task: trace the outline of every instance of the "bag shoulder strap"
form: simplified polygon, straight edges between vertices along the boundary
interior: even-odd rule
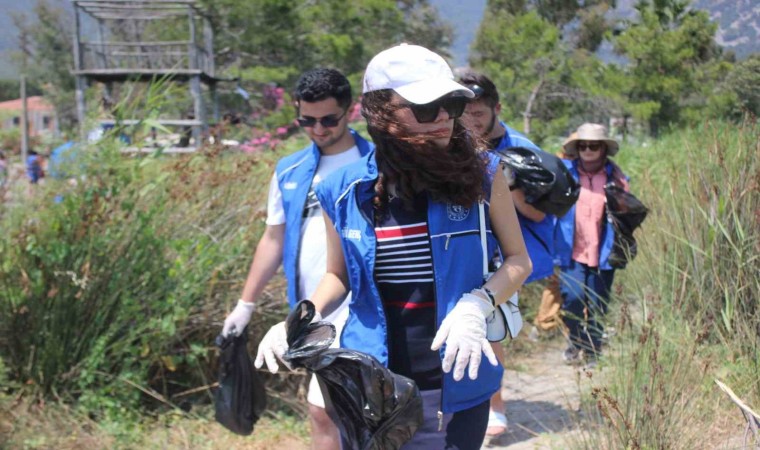
[[[485,214],[484,201],[482,200],[478,202],[479,220],[479,230],[481,243],[482,255],[482,265],[483,277],[487,276],[488,272],[488,255],[487,236],[485,218]]]

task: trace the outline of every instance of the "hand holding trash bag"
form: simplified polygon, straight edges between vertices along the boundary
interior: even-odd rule
[[[605,184],[606,207],[607,213],[615,231],[613,244],[608,263],[614,268],[620,269],[625,268],[628,263],[634,259],[637,253],[637,244],[634,234],[634,230],[641,226],[648,213],[646,206],[636,197],[613,183]]]
[[[250,302],[246,302],[240,299],[233,310],[225,319],[222,332],[222,336],[227,337],[231,335],[240,335],[249,322],[252,314],[255,309],[255,303]]]
[[[261,368],[265,361],[269,371],[274,374],[280,369],[276,359],[281,359],[288,347],[286,336],[285,322],[280,322],[270,328],[260,342],[254,364],[257,369]]]
[[[443,371],[449,373],[454,365],[453,379],[458,381],[463,378],[465,368],[469,365],[468,375],[471,380],[476,380],[483,352],[493,366],[499,364],[486,337],[487,333],[486,317],[494,312],[494,308],[489,301],[470,293],[465,293],[443,321],[433,341],[431,349],[438,350],[446,342],[446,348],[442,364]]]
[[[274,374],[280,369],[276,359],[282,360],[285,353],[288,349],[289,345],[288,340],[288,334],[285,321],[272,326],[266,334],[259,345],[256,358],[254,364],[257,369],[261,368],[265,362],[270,372]],[[314,312],[314,316],[311,322],[318,322],[322,320],[321,316],[318,312]]]
[[[580,194],[580,185],[574,178],[561,159],[556,156],[535,148],[511,147],[498,150],[502,160],[513,172],[515,179],[514,185],[525,193],[526,202],[542,212],[560,217],[567,213],[577,200]]]
[[[331,323],[314,320],[316,314],[314,305],[305,299],[296,305],[287,318],[287,340],[289,347],[282,359],[294,368],[302,367],[314,372],[324,396],[326,411],[339,428],[342,436],[351,449],[370,450],[396,450],[411,438],[422,423],[422,401],[418,388],[412,380],[392,372],[370,355],[353,350],[328,348],[335,338],[335,328]]]

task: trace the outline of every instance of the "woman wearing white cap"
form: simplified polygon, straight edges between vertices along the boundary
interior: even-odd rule
[[[503,372],[486,338],[486,318],[521,286],[531,268],[505,178],[497,159],[476,151],[466,131],[458,120],[472,91],[455,82],[451,69],[440,56],[420,46],[402,44],[375,55],[365,72],[362,108],[377,149],[361,160],[334,173],[316,188],[328,225],[327,273],[311,299],[322,316],[330,311],[351,288],[350,314],[341,337],[341,347],[370,353],[395,372],[413,379],[422,391],[425,423],[403,449],[480,449],[485,434],[490,396],[499,389]],[[500,247],[506,262],[485,284],[483,280],[478,201],[484,201],[489,256]],[[268,363],[283,349],[282,344],[260,349]]]
[[[601,320],[606,312],[615,269],[608,263],[614,237],[613,225],[605,218],[605,184],[613,182],[628,191],[627,177],[609,158],[618,152],[619,146],[615,140],[608,137],[606,128],[601,124],[585,123],[579,127],[574,136],[563,145],[565,153],[575,159],[565,162],[573,175],[581,183],[581,191],[578,201],[568,213],[558,220],[555,247],[561,268],[560,285],[563,301],[564,320],[569,332],[569,345],[563,353],[564,360],[569,363],[581,362],[584,357],[588,366],[594,366],[601,349],[603,329]]]

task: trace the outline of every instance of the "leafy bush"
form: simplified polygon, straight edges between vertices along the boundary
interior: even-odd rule
[[[0,239],[0,354],[7,365],[11,378],[24,383],[24,389],[39,395],[78,399],[85,409],[117,412],[150,398],[171,405],[170,395],[210,383],[211,343],[246,274],[255,241],[262,229],[266,191],[275,155],[270,153],[254,158],[211,151],[173,159],[154,157],[129,160],[118,153],[118,139],[113,138],[85,151],[87,177],[76,186],[52,181],[39,189],[26,205],[19,205],[2,215],[4,233]],[[253,326],[261,327],[275,315],[282,315],[282,300],[269,298]],[[59,204],[52,200],[57,194],[64,197]]]

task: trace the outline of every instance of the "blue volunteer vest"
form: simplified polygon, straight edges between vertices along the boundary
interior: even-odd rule
[[[324,210],[332,220],[336,230],[340,235],[352,296],[349,306],[349,316],[341,337],[341,347],[358,350],[371,354],[387,367],[388,361],[387,336],[388,332],[381,298],[374,280],[374,269],[376,246],[372,200],[378,172],[373,151],[361,160],[341,169],[317,186],[316,193]],[[437,202],[428,198],[428,223],[433,261],[437,328],[463,294],[483,285],[482,248],[480,243],[478,210],[477,203],[468,208]],[[466,376],[460,381],[454,381],[452,373],[442,375],[442,412],[450,413],[470,408],[487,400],[499,389],[503,371],[502,366],[492,366],[484,357],[475,381]],[[487,195],[490,195],[490,183],[498,165],[498,159],[489,154]],[[487,220],[489,255],[498,250],[498,242],[490,231],[490,220]],[[443,358],[443,348],[439,354]]]
[[[298,259],[300,250],[303,215],[303,211],[315,172],[319,164],[321,154],[317,145],[313,141],[311,145],[278,161],[275,170],[285,213],[285,232],[283,254],[283,267],[287,282],[287,292],[289,305],[292,309],[299,300],[298,295]],[[350,130],[360,153],[363,156],[367,155],[374,146],[353,130]]]

